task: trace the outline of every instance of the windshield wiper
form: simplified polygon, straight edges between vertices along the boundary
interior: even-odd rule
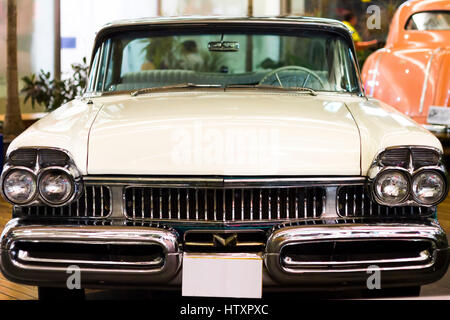
[[[266,89],[284,91],[305,92],[317,97],[318,93],[316,91],[310,88],[304,87],[284,87],[268,85],[230,85],[225,88],[226,89],[241,88],[262,89]]]
[[[223,86],[219,84],[202,84],[184,83],[186,84],[181,84],[166,86],[140,89],[131,93],[131,96],[135,97],[144,94],[160,91],[175,89],[203,88],[223,88]],[[305,92],[317,97],[318,93],[314,90],[306,87],[284,87],[268,85],[242,85],[238,84],[234,85],[225,86],[225,91],[226,89],[241,88],[246,88],[268,90],[266,89],[282,91],[299,92]]]
[[[201,84],[185,83],[183,84],[179,84],[167,86],[158,87],[146,88],[135,91],[131,93],[131,96],[135,97],[140,95],[154,92],[175,89],[204,88],[222,88],[223,86],[219,84],[218,85],[214,84]]]

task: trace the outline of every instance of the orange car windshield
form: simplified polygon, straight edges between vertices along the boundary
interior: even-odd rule
[[[414,14],[409,20],[406,29],[409,30],[416,30],[420,31],[433,30],[450,30],[450,11],[434,11],[432,12],[422,12]]]

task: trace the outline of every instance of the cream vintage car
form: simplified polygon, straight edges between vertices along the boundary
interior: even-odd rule
[[[431,133],[391,107],[364,95],[351,36],[346,26],[332,19],[294,18],[190,18],[123,21],[105,26],[96,37],[88,85],[83,97],[66,104],[29,128],[10,145],[1,180],[1,190],[5,199],[14,205],[13,218],[3,232],[1,246],[1,269],[5,277],[14,282],[38,286],[41,298],[82,291],[86,288],[131,287],[177,289],[187,296],[261,297],[263,291],[278,290],[380,289],[403,288],[416,295],[421,286],[438,280],[446,273],[450,257],[446,236],[437,220],[437,206],[446,197],[448,190],[441,144]]]

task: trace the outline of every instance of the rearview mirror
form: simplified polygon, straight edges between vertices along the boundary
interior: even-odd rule
[[[238,52],[240,48],[240,44],[238,42],[228,41],[219,41],[215,42],[209,42],[208,47],[209,51],[216,52]]]

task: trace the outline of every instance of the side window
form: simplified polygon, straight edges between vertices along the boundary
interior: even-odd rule
[[[107,65],[110,45],[111,44],[111,40],[107,40],[102,46],[101,51],[101,55],[99,61],[100,64],[98,69],[97,80],[95,91],[100,92],[104,91],[103,90],[104,83],[105,79],[105,74],[108,67]]]
[[[98,61],[99,59],[101,48],[99,48],[96,52],[91,66],[89,78],[87,88],[87,92],[93,92],[94,90],[95,82],[97,74]]]
[[[427,12],[421,12],[413,14],[409,19],[405,26],[405,30],[416,30],[420,31],[435,30],[450,30],[450,11],[429,11]]]
[[[414,21],[413,17],[414,16],[410,17],[407,24],[406,23],[406,28],[404,29],[409,30],[418,30],[416,23]]]

